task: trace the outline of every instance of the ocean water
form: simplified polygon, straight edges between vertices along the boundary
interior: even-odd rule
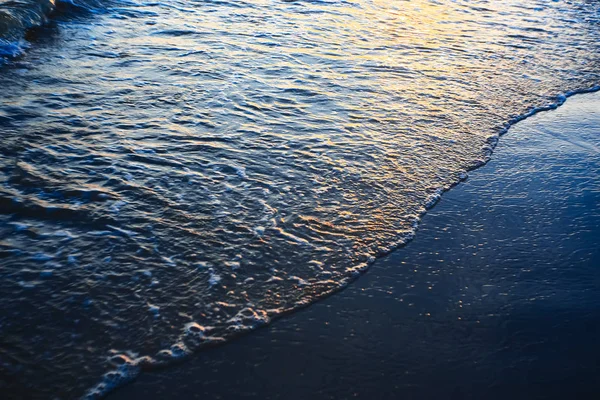
[[[0,72],[0,390],[16,398],[69,398],[101,396],[145,370],[171,364],[206,346],[219,344],[345,287],[376,259],[412,239],[421,215],[470,170],[486,162],[499,136],[513,123],[538,110],[557,106],[572,92],[592,90],[599,84],[600,5],[592,1],[294,1],[167,1],[151,3],[113,0],[98,3],[18,1],[0,2],[0,32],[3,57]]]
[[[595,399],[600,389],[598,355],[600,351],[600,92],[575,96],[559,109],[539,114],[512,127],[496,148],[489,164],[471,173],[468,180],[444,195],[436,207],[424,216],[415,239],[406,247],[378,260],[365,275],[341,292],[277,322],[270,327],[208,351],[182,365],[144,374],[132,384],[113,393],[108,400],[183,398],[233,400],[329,400],[333,399],[422,400],[439,399],[462,400],[540,400]]]

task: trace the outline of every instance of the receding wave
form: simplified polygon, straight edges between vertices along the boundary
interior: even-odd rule
[[[535,112],[558,106],[571,93],[595,89],[600,81],[599,4],[592,2],[558,2],[513,0],[502,2],[455,0],[396,2],[384,0],[322,1],[167,1],[157,2],[122,1],[90,22],[58,19],[49,41],[28,52],[24,61],[9,62],[1,72],[0,149],[0,366],[11,379],[4,387],[24,398],[100,396],[136,376],[141,370],[179,361],[198,349],[220,343],[306,305],[349,284],[377,258],[412,239],[421,216],[447,190],[488,160],[499,136],[515,122]]]
[[[241,309],[221,327],[213,326],[202,326],[195,322],[184,324],[180,336],[166,348],[161,350],[154,356],[132,356],[126,353],[113,353],[109,359],[114,368],[103,376],[100,382],[87,391],[81,400],[92,400],[104,397],[112,391],[134,380],[142,371],[155,369],[184,360],[199,350],[220,344],[239,335],[263,326],[289,313],[341,290],[362,274],[380,257],[407,244],[415,237],[421,217],[440,200],[443,193],[467,178],[467,171],[481,167],[489,160],[500,136],[506,134],[513,125],[540,112],[553,110],[563,105],[568,98],[574,95],[600,91],[600,85],[574,90],[556,96],[554,102],[530,109],[526,112],[511,119],[504,128],[498,131],[498,135],[488,139],[489,146],[484,159],[475,162],[445,186],[437,189],[427,198],[415,216],[413,222],[413,227],[370,254],[366,254],[364,262],[356,262],[345,270],[343,274],[319,281],[309,280],[293,275],[286,278],[301,288],[309,288],[310,297],[295,302],[288,307],[272,309],[256,309],[250,306]],[[309,247],[315,247],[309,241],[278,228],[272,227],[275,232],[291,241]],[[208,283],[211,287],[219,283],[222,279],[211,267]],[[308,263],[314,267],[322,268],[324,264],[314,260]],[[225,263],[234,270],[241,266],[240,262]],[[217,305],[235,309],[235,305],[217,301]],[[264,283],[270,283],[284,280],[276,277],[270,277]],[[264,232],[264,227],[255,228],[255,234],[262,236]],[[150,305],[150,311],[158,315],[160,308]],[[118,228],[108,226],[119,232]]]

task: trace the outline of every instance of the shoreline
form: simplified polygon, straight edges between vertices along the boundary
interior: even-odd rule
[[[353,283],[350,287],[334,296],[331,296],[314,304],[310,308],[298,313],[294,313],[293,317],[289,315],[269,326],[269,329],[265,329],[255,332],[251,335],[246,335],[225,346],[213,349],[206,350],[200,354],[195,355],[192,360],[191,360],[181,367],[175,366],[167,370],[155,372],[148,372],[142,375],[138,380],[140,382],[135,382],[128,386],[120,389],[110,395],[109,398],[119,398],[119,395],[125,396],[123,398],[131,397],[137,395],[133,393],[141,394],[135,390],[141,390],[144,395],[148,395],[147,391],[143,388],[153,387],[156,385],[150,383],[152,376],[171,376],[170,380],[178,373],[174,371],[177,370],[181,371],[186,369],[190,371],[198,370],[198,364],[202,364],[201,359],[208,357],[214,356],[215,353],[220,352],[230,354],[233,352],[235,353],[235,349],[229,350],[230,345],[238,348],[243,345],[243,342],[254,342],[263,340],[267,337],[274,335],[278,335],[282,326],[280,325],[293,325],[295,319],[306,320],[306,314],[316,314],[323,313],[323,308],[331,307],[334,310],[338,308],[338,305],[331,306],[329,303],[339,303],[352,297],[351,292],[355,292],[368,286],[373,279],[377,279],[374,272],[369,272],[369,274],[364,275],[361,279]],[[435,216],[445,212],[444,207],[441,205],[448,202],[455,201],[451,198],[458,197],[460,202],[460,196],[464,197],[465,193],[458,193],[462,190],[458,188],[445,195],[439,205],[434,209],[430,210],[424,218],[419,229],[419,236],[408,245],[400,250],[387,255],[379,259],[369,271],[385,269],[388,264],[396,262],[400,259],[405,258],[410,256],[410,253],[416,251],[414,247],[419,246],[414,243],[421,243],[430,239],[422,237],[423,233],[421,232],[424,230],[426,234],[430,234],[430,220],[438,218],[437,219],[441,218]],[[478,176],[478,180],[480,174],[487,175],[492,174],[492,171],[479,170],[473,174]],[[495,289],[489,287],[481,290],[493,291]],[[499,147],[506,147],[507,144],[502,145],[504,141],[499,144]],[[277,350],[262,349],[268,352],[276,351]],[[310,331],[310,326],[303,328]],[[289,335],[292,333],[288,332],[283,335]],[[550,108],[548,109],[556,109],[558,106]],[[466,206],[476,207],[476,205],[468,205]],[[403,296],[401,303],[405,301]],[[341,310],[337,312],[343,312],[343,306]],[[539,110],[534,113],[537,113],[543,110]],[[447,196],[451,199],[446,200]],[[456,194],[452,195],[450,194],[457,192]],[[318,309],[313,311],[314,307]],[[419,314],[428,314],[426,312]],[[562,101],[564,104],[565,97]],[[281,330],[286,333],[285,329]],[[543,116],[547,114],[539,114]],[[465,192],[464,188],[461,192]],[[435,229],[431,231],[435,233]],[[203,368],[207,368],[205,364]],[[495,158],[491,160],[494,162]],[[442,209],[438,209],[439,206]],[[417,298],[423,299],[417,296]],[[479,171],[484,171],[483,173]],[[363,283],[362,281],[366,279]],[[257,339],[252,338],[257,337]]]
[[[120,369],[114,370],[115,374],[107,373],[108,379],[103,378],[84,395],[83,399],[94,398],[98,395],[112,398],[113,393],[128,385],[136,382],[143,374],[166,370],[191,361],[201,353],[225,346],[257,331],[270,328],[277,321],[286,319],[345,290],[373,268],[374,264],[391,256],[395,252],[400,251],[413,242],[423,220],[440,201],[443,195],[468,179],[470,173],[488,165],[501,137],[505,135],[517,124],[541,113],[555,110],[564,105],[572,96],[591,94],[600,92],[600,85],[593,85],[589,87],[571,90],[553,97],[553,102],[543,106],[533,107],[528,111],[510,119],[499,132],[498,134],[488,137],[487,141],[489,148],[483,148],[484,156],[482,160],[475,161],[472,166],[467,168],[465,173],[460,176],[457,181],[444,188],[438,188],[434,195],[430,196],[414,223],[414,230],[408,234],[400,237],[384,252],[372,257],[366,262],[354,268],[354,273],[345,280],[340,286],[322,294],[316,299],[301,306],[297,306],[272,317],[268,322],[231,336],[223,342],[208,342],[200,346],[189,354],[166,363],[146,363],[146,357],[142,356],[139,360],[134,360],[132,365],[125,364],[126,369],[122,371]]]
[[[550,324],[544,332],[527,321],[547,322],[552,314],[575,318],[580,331],[597,330],[595,272],[590,265],[572,266],[596,256],[596,191],[596,141],[569,123],[575,139],[548,139],[558,147],[568,146],[570,153],[550,154],[542,143],[506,144],[513,174],[479,178],[503,134],[524,118],[559,107],[570,95],[599,90],[600,4],[554,3],[537,7],[518,1],[481,8],[467,2],[416,2],[407,8],[385,2],[320,3],[207,2],[191,8],[185,2],[108,5],[89,0],[73,5],[59,0],[49,19],[43,11],[50,0],[23,0],[22,5],[1,7],[0,18],[14,41],[0,43],[0,67],[4,103],[0,111],[1,150],[0,241],[3,304],[0,328],[5,342],[0,350],[0,388],[11,398],[106,398],[133,382],[126,392],[140,398],[151,384],[150,397],[277,398],[288,390],[296,398],[407,397],[446,397],[450,382],[486,381],[485,374],[467,363],[475,361],[489,373],[504,374],[480,354],[502,354],[509,362],[526,363],[523,353],[507,355],[492,338],[510,343],[516,331],[536,331],[541,345],[531,335],[517,340],[530,348],[555,344],[563,356],[544,363],[569,364]],[[579,335],[560,321],[556,336]],[[590,350],[596,343],[585,336],[573,342]],[[590,372],[597,367],[578,357]],[[526,320],[514,328],[517,313]],[[463,388],[454,397],[477,391]],[[591,206],[591,217],[580,215]]]
[[[390,256],[395,252],[400,251],[413,242],[425,216],[429,214],[442,198],[444,194],[468,179],[468,173],[478,170],[489,163],[501,137],[507,134],[512,127],[519,123],[544,112],[556,110],[565,104],[568,99],[577,95],[583,95],[596,93],[600,91],[600,85],[593,85],[587,88],[574,89],[552,97],[553,102],[547,105],[535,107],[524,113],[510,119],[498,134],[488,137],[487,142],[489,147],[484,149],[484,156],[482,160],[475,161],[472,166],[467,168],[465,173],[460,175],[457,181],[444,188],[438,188],[435,193],[427,200],[423,210],[417,217],[414,223],[414,230],[407,234],[398,238],[387,250],[371,258],[364,263],[356,266],[353,270],[353,274],[347,277],[340,286],[323,293],[316,299],[303,305],[288,309],[273,317],[267,322],[238,333],[228,338],[223,342],[207,342],[195,349],[189,354],[175,359],[169,362],[147,363],[145,355],[135,360],[131,365],[123,364],[127,368],[123,370],[119,369],[108,372],[101,381],[87,391],[83,398],[95,398],[98,394],[102,397],[112,397],[113,393],[123,387],[135,382],[141,375],[171,368],[191,361],[201,353],[227,345],[234,341],[262,329],[268,329],[279,320],[288,318],[295,314],[345,290],[352,285],[371,269],[375,263]],[[106,379],[106,375],[111,377]]]
[[[391,256],[395,252],[400,251],[413,242],[419,230],[423,220],[441,200],[443,195],[468,179],[468,174],[485,166],[490,162],[500,140],[504,136],[517,124],[541,113],[557,110],[567,102],[572,96],[600,93],[600,83],[591,86],[567,91],[549,98],[553,101],[546,105],[533,107],[527,111],[508,120],[497,134],[488,137],[486,141],[488,145],[483,147],[483,159],[474,161],[471,166],[467,167],[465,173],[460,174],[457,180],[446,187],[439,188],[427,200],[423,207],[423,211],[417,216],[414,222],[414,230],[398,238],[385,250],[353,268],[353,273],[345,278],[341,285],[323,293],[313,301],[286,310],[277,315],[271,317],[269,321],[233,335],[224,341],[206,342],[185,356],[177,357],[168,362],[147,362],[148,357],[144,356],[134,360],[132,364],[123,364],[127,368],[123,370],[119,368],[108,372],[93,386],[83,395],[84,399],[100,397],[112,397],[114,392],[137,381],[141,375],[171,368],[189,362],[202,353],[212,349],[221,347],[264,328],[268,329],[279,320],[288,318],[345,290],[373,268],[374,263]]]

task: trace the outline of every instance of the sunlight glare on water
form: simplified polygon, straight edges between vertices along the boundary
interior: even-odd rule
[[[563,100],[562,94],[598,85],[599,4],[591,2],[504,1],[236,1],[184,1],[140,2],[115,0],[83,7],[59,3],[52,23],[27,35],[27,50],[22,57],[7,59],[0,72],[1,101],[0,108],[0,335],[3,341],[0,363],[10,377],[3,385],[12,392],[40,398],[50,393],[71,399],[101,381],[89,394],[101,394],[136,375],[142,369],[171,362],[205,346],[268,323],[273,318],[303,306],[346,285],[374,259],[412,238],[419,218],[445,191],[488,158],[499,134],[521,115]],[[9,3],[0,3],[1,16],[14,11]],[[16,40],[13,32],[3,39],[6,46]]]

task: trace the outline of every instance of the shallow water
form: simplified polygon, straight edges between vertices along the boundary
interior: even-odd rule
[[[415,240],[406,247],[377,261],[363,277],[345,290],[264,329],[219,348],[208,350],[184,365],[142,375],[139,380],[108,398],[112,400],[137,398],[260,399],[355,399],[552,400],[595,398],[599,387],[600,321],[600,131],[600,93],[574,96],[556,111],[542,113],[514,126],[500,142],[490,163],[472,173],[467,181],[443,196],[439,204],[424,217]]]
[[[421,214],[469,170],[485,161],[499,134],[524,113],[565,100],[561,94],[598,85],[598,6],[595,2],[450,2],[324,1],[284,2],[259,0],[246,2],[211,1],[144,3],[119,1],[59,11],[50,24],[18,38],[22,56],[6,60],[0,74],[2,101],[0,108],[0,278],[3,391],[31,397],[77,397],[102,380],[90,394],[100,394],[138,374],[141,369],[172,362],[207,344],[219,343],[343,287],[377,257],[410,240]]]

